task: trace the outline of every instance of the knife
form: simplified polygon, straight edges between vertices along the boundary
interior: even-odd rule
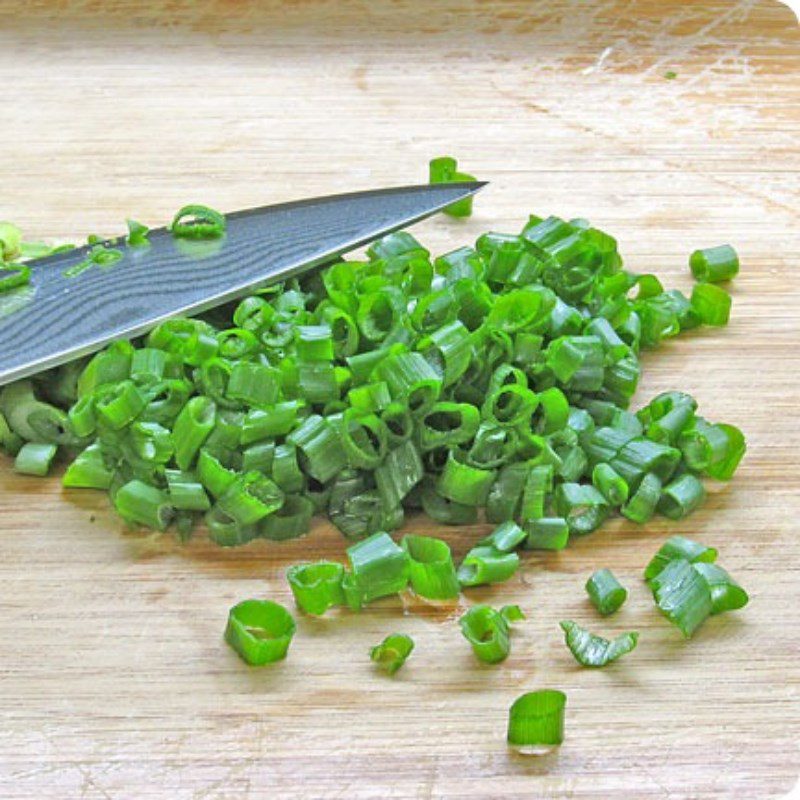
[[[386,234],[412,224],[477,191],[486,183],[471,182],[394,188],[335,195],[239,211],[226,216],[227,230],[222,238],[200,242],[174,238],[166,227],[149,232],[149,247],[131,247],[116,239],[100,243],[121,250],[124,257],[108,268],[95,266],[72,278],[64,274],[85,260],[92,245],[28,262],[32,270],[31,285],[0,298],[0,385],[94,352],[112,340],[140,335],[174,315],[193,315],[248,293],[258,286],[297,275]]]

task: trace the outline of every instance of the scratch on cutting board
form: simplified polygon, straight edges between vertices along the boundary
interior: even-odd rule
[[[614,48],[609,46],[605,48],[598,57],[593,65],[588,66],[580,72],[584,75],[589,75],[602,69],[606,61],[614,50]]]

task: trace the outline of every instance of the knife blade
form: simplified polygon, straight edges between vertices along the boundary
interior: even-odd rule
[[[240,211],[227,215],[227,231],[220,239],[199,242],[175,238],[166,227],[150,232],[148,247],[130,247],[117,238],[101,243],[122,250],[123,258],[108,268],[94,266],[72,278],[64,273],[87,258],[91,245],[29,262],[32,269],[31,286],[16,291],[15,303],[4,298],[5,314],[0,308],[0,385],[96,351],[112,340],[140,335],[171,316],[196,314],[244,294],[267,282],[287,279],[390,232],[415,223],[454,202],[477,192],[485,183],[475,182],[403,187],[335,195]]]

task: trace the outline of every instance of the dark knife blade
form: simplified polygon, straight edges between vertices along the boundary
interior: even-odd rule
[[[393,188],[324,197],[241,211],[227,215],[227,231],[223,238],[201,242],[176,239],[166,228],[150,232],[150,247],[130,247],[113,239],[103,244],[122,250],[123,258],[108,268],[94,266],[72,278],[63,274],[86,258],[89,246],[33,261],[31,286],[16,292],[16,298],[3,297],[6,312],[0,318],[0,385],[92,352],[115,339],[140,335],[171,316],[195,314],[242,295],[257,286],[290,277],[390,232],[412,224],[481,189],[483,182]]]

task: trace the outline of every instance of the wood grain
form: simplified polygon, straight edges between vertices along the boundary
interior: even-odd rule
[[[744,427],[751,447],[739,474],[686,523],[612,524],[561,554],[530,555],[511,586],[470,593],[475,601],[518,602],[531,613],[514,638],[512,658],[498,668],[477,667],[449,614],[381,602],[363,614],[316,621],[302,618],[288,661],[269,670],[247,670],[220,640],[227,608],[248,595],[290,601],[281,573],[301,557],[341,557],[344,541],[322,522],[308,539],[280,546],[262,542],[228,553],[199,540],[181,548],[169,537],[124,533],[100,494],[63,494],[56,482],[22,478],[0,465],[0,795],[4,798],[198,798],[770,798],[788,792],[800,772],[798,461],[800,257],[800,33],[789,10],[776,2],[577,2],[336,1],[256,2],[0,2],[1,170],[0,217],[18,220],[35,237],[118,233],[127,214],[157,225],[190,200],[231,208],[422,179],[429,156],[453,151],[466,170],[491,181],[470,221],[432,220],[418,230],[437,251],[464,243],[484,229],[517,230],[529,211],[586,217],[617,235],[631,268],[657,271],[671,286],[689,287],[687,255],[694,247],[732,241],[743,261],[730,328],[682,338],[647,356],[640,398],[674,386],[696,394],[706,415]],[[689,644],[657,616],[640,581],[641,569],[663,538],[677,531],[719,546],[722,561],[752,593],[747,611],[710,621]],[[504,741],[507,707],[519,693],[547,685],[568,692],[567,740],[558,753],[543,760],[509,754]],[[640,629],[638,651],[606,671],[580,670],[563,647],[556,621],[570,617],[607,633]],[[598,566],[610,566],[632,591],[621,614],[600,623],[586,603],[581,584]],[[394,629],[414,635],[418,649],[394,681],[372,672],[366,650]],[[405,529],[442,533],[461,555],[484,527],[439,531],[420,518]]]

